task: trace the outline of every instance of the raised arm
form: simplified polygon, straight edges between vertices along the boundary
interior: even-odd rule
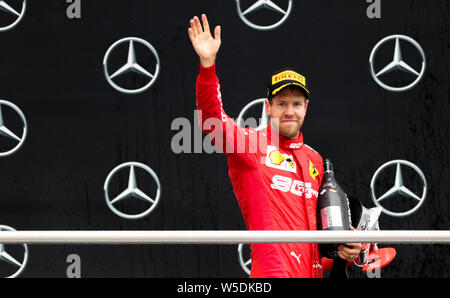
[[[214,38],[211,34],[209,24],[206,15],[202,14],[201,19],[202,17],[203,27],[197,16],[190,20],[190,28],[188,29],[188,33],[193,46],[200,59],[200,62],[203,67],[209,67],[215,64],[216,56],[219,50],[221,43],[221,30],[220,26],[216,26],[214,32]]]
[[[196,98],[201,128],[203,132],[209,136],[215,146],[222,152],[227,154],[238,153],[244,153],[246,146],[246,137],[243,129],[238,126],[223,110],[219,80],[216,74],[215,62],[221,43],[221,30],[220,26],[216,26],[214,32],[214,37],[211,35],[210,28],[206,15],[201,15],[203,26],[200,22],[199,18],[195,17],[190,20],[190,26],[188,33],[194,49],[200,58],[200,72],[197,78],[196,87]]]

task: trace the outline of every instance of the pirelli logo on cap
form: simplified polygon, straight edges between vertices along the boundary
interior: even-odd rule
[[[280,82],[288,80],[293,81],[291,80],[296,81],[300,83],[304,86],[306,86],[306,78],[297,73],[292,71],[285,71],[283,72],[282,72],[273,76],[272,79],[272,85],[274,85]]]

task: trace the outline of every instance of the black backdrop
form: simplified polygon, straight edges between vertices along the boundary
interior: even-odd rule
[[[219,154],[173,154],[170,141],[177,132],[171,130],[172,121],[181,116],[193,122],[195,95],[195,78],[198,72],[198,60],[187,36],[188,21],[193,15],[207,14],[212,25],[222,25],[222,46],[217,63],[225,111],[234,118],[249,101],[265,96],[265,85],[269,73],[289,64],[308,77],[312,97],[303,131],[306,143],[334,161],[338,179],[347,193],[357,196],[368,207],[373,207],[369,192],[370,179],[378,167],[392,159],[405,159],[418,165],[428,178],[429,192],[423,207],[412,216],[400,218],[380,216],[380,227],[385,230],[450,229],[449,208],[450,186],[449,121],[449,1],[413,0],[382,1],[382,19],[369,19],[366,14],[368,3],[364,0],[326,1],[295,1],[292,13],[286,23],[272,31],[257,31],[244,24],[237,14],[235,1],[214,0],[194,1],[82,1],[82,19],[69,19],[66,15],[67,3],[62,0],[28,1],[26,16],[15,29],[0,34],[0,98],[18,105],[27,117],[29,129],[25,144],[17,153],[0,159],[1,178],[0,223],[21,230],[237,230],[245,228],[227,173],[226,158]],[[72,253],[81,256],[81,277],[246,277],[238,263],[236,245],[31,245],[29,262],[22,277],[66,277],[66,257]],[[103,185],[107,175],[116,166],[130,160],[149,165],[158,175],[162,184],[161,202],[151,215],[136,221],[121,219],[108,209],[103,194]],[[113,90],[103,75],[102,60],[107,48],[118,39],[130,36],[142,37],[155,47],[161,60],[161,74],[153,87],[140,95],[126,95]],[[370,76],[368,61],[371,50],[380,39],[393,34],[408,35],[420,43],[427,56],[427,71],[420,84],[408,92],[393,93],[380,88]],[[449,245],[394,245],[398,254],[395,260],[381,272],[382,277],[450,277]],[[10,129],[20,132],[21,124],[14,113],[5,109],[4,116]],[[379,65],[391,60],[394,45],[389,51],[380,53]],[[140,203],[133,202],[120,205],[125,210],[139,210]],[[137,54],[144,67],[152,65],[150,60],[137,49]],[[273,15],[262,12],[256,21],[269,22]],[[123,173],[116,191],[127,185],[127,173]],[[404,56],[410,55],[414,66],[415,52],[405,45]],[[138,172],[144,188],[151,189],[151,182]],[[11,148],[13,142],[3,141],[2,148]],[[380,187],[389,188],[393,181],[388,180]],[[404,77],[393,78],[393,83],[401,83]],[[365,276],[354,269],[354,276]],[[248,7],[252,1],[241,1]],[[20,7],[19,1],[9,3]]]

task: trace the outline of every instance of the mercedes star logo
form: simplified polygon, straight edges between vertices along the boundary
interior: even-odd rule
[[[272,1],[270,0],[258,0],[252,5],[243,12],[241,8],[240,0],[236,0],[238,14],[245,24],[246,24],[252,28],[258,30],[270,30],[274,29],[278,27],[286,21],[290,14],[292,10],[293,5],[293,1],[289,0],[289,2],[287,10],[284,10]],[[279,21],[274,24],[266,26],[257,25],[251,22],[247,18],[247,16],[260,9],[268,9],[274,11],[274,12],[283,16]]]
[[[418,84],[423,77],[426,67],[426,60],[424,52],[421,46],[413,39],[407,36],[401,35],[392,35],[383,39],[377,44],[375,46],[371,53],[369,61],[370,67],[370,72],[374,80],[383,88],[389,91],[396,92],[401,92],[409,90]],[[395,40],[395,47],[393,59],[391,62],[379,71],[375,71],[374,64],[374,60],[378,50],[381,47],[391,40]],[[416,78],[411,84],[403,87],[395,87],[387,85],[380,80],[380,77],[390,72],[400,70],[405,72]],[[422,63],[421,69],[419,72],[405,62],[403,58],[400,41],[405,41],[413,45],[421,55]]]
[[[0,152],[0,157],[4,157],[12,154],[16,152],[23,144],[25,140],[27,133],[27,123],[24,115],[18,107],[12,103],[4,100],[0,100],[0,135],[10,139],[18,144],[12,149],[8,151],[4,152]],[[2,106],[7,106],[15,111],[20,117],[23,123],[23,130],[21,136],[19,137],[15,134],[5,125],[5,121],[3,115],[3,110]]]
[[[0,32],[7,31],[15,27],[22,19],[25,13],[26,5],[26,0],[23,0],[21,11],[19,12],[8,4],[6,1],[2,1],[0,0],[0,10],[2,15],[6,13],[8,15],[10,15],[15,18],[15,22],[14,20],[11,24],[1,27],[0,28]]]
[[[27,244],[22,244],[22,245],[24,249],[24,253],[23,258],[21,262],[19,261],[6,251],[5,248],[4,244],[0,244],[0,261],[2,264],[6,263],[9,265],[2,265],[2,268],[7,266],[11,268],[6,268],[2,271],[3,273],[5,269],[6,270],[11,271],[12,266],[16,272],[10,275],[6,277],[8,278],[13,278],[17,277],[22,273],[26,266],[28,259],[28,248]],[[2,230],[3,231],[14,231],[16,230],[8,226],[2,225],[0,225],[0,234]]]
[[[158,77],[160,61],[157,52],[151,44],[141,38],[133,37],[129,37],[119,40],[109,47],[104,57],[103,62],[104,74],[109,84],[118,91],[127,94],[137,94],[145,91],[153,85]],[[126,63],[121,67],[111,74],[108,69],[109,57],[112,51],[117,47],[124,43],[128,43],[128,54]],[[136,89],[129,89],[123,88],[114,82],[115,77],[116,78],[131,72],[133,72],[146,78],[149,82],[143,87]],[[135,43],[141,44],[151,51],[156,61],[155,71],[150,72],[141,66],[137,61],[135,51]]]
[[[244,272],[250,275],[251,269],[251,264],[252,262],[251,257],[249,260],[245,261],[244,260],[243,254],[244,246],[245,244],[242,243],[238,245],[238,257],[239,263]]]
[[[401,217],[411,215],[419,209],[425,200],[427,193],[427,183],[423,172],[414,164],[408,161],[402,160],[394,160],[384,164],[377,170],[372,178],[370,186],[372,199],[376,206],[382,208],[382,212],[393,217]],[[376,196],[375,184],[379,176],[384,170],[391,166],[396,166],[396,170],[394,184],[387,192],[378,197]],[[383,207],[380,202],[394,197],[397,196],[402,196],[418,202],[412,209],[404,212],[393,212]],[[422,181],[423,187],[421,196],[419,196],[405,186],[403,179],[402,166],[405,166],[410,168],[416,172]]]
[[[259,105],[257,104],[262,104],[262,111],[260,121],[260,125],[254,129],[258,131],[263,130],[267,127],[267,126],[269,122],[269,118],[265,111],[265,98],[261,98],[253,101],[246,105],[241,111],[236,121],[237,124],[243,128],[245,128],[244,125],[245,123],[243,119],[248,110],[254,106]]]
[[[107,205],[116,215],[126,219],[138,219],[144,217],[152,212],[157,205],[161,194],[161,185],[158,177],[151,168],[141,163],[135,162],[128,162],[118,166],[111,171],[107,177],[104,186],[104,192]],[[151,175],[156,184],[157,188],[156,197],[153,199],[146,194],[137,187],[137,183],[135,171],[135,167],[142,169]],[[111,178],[124,168],[129,168],[128,187],[124,190],[121,193],[111,200],[109,196],[109,187]],[[144,212],[137,214],[127,214],[118,210],[114,205],[119,202],[130,198],[136,198],[150,204],[150,207]]]

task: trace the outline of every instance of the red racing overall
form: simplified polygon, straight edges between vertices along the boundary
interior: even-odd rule
[[[319,189],[323,175],[323,162],[321,156],[315,151],[303,143],[301,131],[297,139],[287,139],[281,136],[274,138],[270,123],[266,130],[258,131],[251,128],[243,129],[224,113],[222,105],[219,81],[215,72],[215,65],[207,68],[200,65],[200,73],[197,78],[196,88],[197,108],[201,113],[200,127],[209,136],[216,147],[227,156],[230,178],[246,225],[249,230],[316,230],[316,207]],[[297,277],[306,278],[323,277],[317,244],[301,243],[288,243],[284,244],[251,244],[252,267],[250,277],[277,278]],[[204,128],[205,121],[210,118],[220,119],[221,134],[213,133],[217,127]]]

